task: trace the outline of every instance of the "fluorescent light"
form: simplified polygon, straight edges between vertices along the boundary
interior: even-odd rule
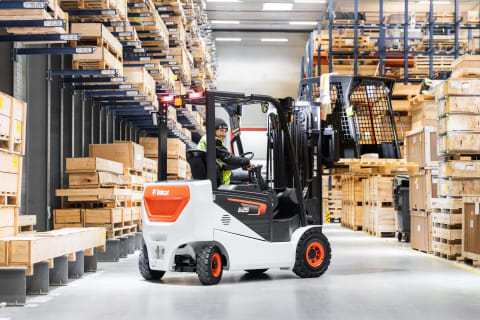
[[[284,38],[261,38],[261,41],[264,42],[288,42],[288,39]]]
[[[242,38],[216,38],[216,41],[229,41],[238,42],[242,41]]]
[[[241,23],[239,21],[229,20],[212,20],[211,23],[214,24],[237,24]]]
[[[241,2],[243,1],[235,0],[208,0],[208,2]]]
[[[295,3],[319,3],[317,4],[325,3],[328,1],[326,0],[294,0]]]
[[[292,25],[316,25],[319,23],[315,21],[290,21],[289,24]]]
[[[293,6],[293,3],[264,3],[263,6],[263,10],[266,11],[285,11],[292,10]]]
[[[434,4],[451,4],[451,2],[449,1],[436,1],[434,0],[433,3]],[[419,1],[418,4],[430,4],[430,1],[428,0],[421,0],[423,1]]]

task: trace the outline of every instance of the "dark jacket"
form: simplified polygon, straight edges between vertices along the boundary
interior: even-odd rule
[[[224,146],[221,140],[217,139],[216,140],[216,158],[221,160],[225,165],[226,163],[226,168],[222,168],[225,170],[235,170],[235,169],[247,166],[250,162],[247,158],[243,157],[236,156],[230,153],[228,149]]]

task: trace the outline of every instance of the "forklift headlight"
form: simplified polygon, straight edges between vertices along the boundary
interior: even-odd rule
[[[188,186],[150,186],[145,189],[144,198],[145,210],[150,221],[155,222],[175,222],[183,210],[190,199],[190,194]]]

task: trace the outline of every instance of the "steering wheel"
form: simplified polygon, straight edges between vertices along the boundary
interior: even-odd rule
[[[254,153],[252,152],[247,152],[242,154],[239,156],[247,158],[249,161],[253,159],[254,157]]]

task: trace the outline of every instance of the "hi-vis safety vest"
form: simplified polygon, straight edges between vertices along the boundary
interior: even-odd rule
[[[231,171],[229,170],[224,170],[225,164],[221,160],[217,158],[216,161],[217,163],[220,167],[222,171],[222,180],[224,185],[229,185],[230,183]],[[198,149],[205,150],[206,152],[207,146],[207,142],[206,135],[201,138],[201,139],[197,145]],[[224,141],[223,141],[217,137],[216,136],[216,140],[221,141],[222,145],[225,146]]]

